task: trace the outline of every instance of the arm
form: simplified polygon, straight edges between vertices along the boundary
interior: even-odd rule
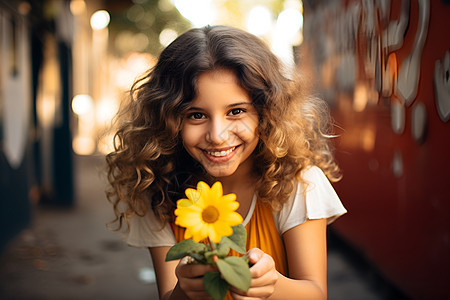
[[[171,248],[167,246],[165,247],[157,247],[149,248],[156,275],[158,289],[160,299],[164,300],[173,299],[210,299],[203,287],[203,275],[209,271],[214,271],[213,267],[209,265],[191,264],[187,264],[187,257],[184,258],[178,261],[172,261],[166,262],[165,259],[167,252]]]
[[[289,230],[282,235],[284,239],[289,270],[289,278],[280,275],[274,294],[274,299],[279,298],[287,299],[282,292],[297,296],[295,298],[318,299],[327,299],[327,259],[326,236],[326,219],[318,219],[316,220],[310,220]]]
[[[165,262],[165,257],[170,247],[154,247],[149,249],[155,271],[156,275],[158,290],[160,299],[169,299],[172,292],[177,284],[177,279],[175,275],[175,269],[178,263],[178,261]]]
[[[275,270],[273,259],[268,255],[257,249],[253,249],[249,251],[250,260],[255,264],[251,269],[252,281],[250,290],[246,293],[241,291],[233,290],[233,299],[265,298],[274,299],[326,299],[327,295],[326,270],[326,219],[320,219],[316,220],[310,220],[289,230],[282,235],[284,239],[289,270],[289,277],[284,276]]]

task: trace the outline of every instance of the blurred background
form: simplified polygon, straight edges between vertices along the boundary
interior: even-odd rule
[[[218,24],[232,25],[246,30],[262,38],[286,65],[299,71],[311,81],[314,93],[328,102],[336,124],[335,153],[343,173],[343,180],[334,185],[349,213],[329,227],[329,299],[449,299],[450,239],[450,123],[450,0],[269,0],[265,1],[249,0],[0,0],[0,299],[128,299],[152,299],[157,298],[154,275],[148,251],[126,247],[119,235],[106,230],[105,223],[113,218],[112,210],[105,197],[104,155],[111,150],[111,135],[107,133],[114,115],[135,79],[154,64],[161,50],[180,34],[193,27]]]

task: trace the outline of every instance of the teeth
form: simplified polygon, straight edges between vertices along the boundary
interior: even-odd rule
[[[235,147],[232,148],[226,151],[214,152],[206,151],[208,154],[216,157],[223,157],[228,155],[233,151],[235,150]]]

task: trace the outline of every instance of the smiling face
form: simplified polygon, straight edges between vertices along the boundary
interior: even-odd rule
[[[247,92],[240,86],[234,73],[229,70],[221,69],[203,73],[198,77],[197,86],[197,92],[184,118],[181,133],[184,146],[188,153],[203,166],[207,173],[216,178],[240,174],[249,176],[253,163],[250,157],[257,145],[259,140],[257,132],[258,120],[258,115]]]

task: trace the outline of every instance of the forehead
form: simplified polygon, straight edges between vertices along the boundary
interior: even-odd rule
[[[210,81],[214,81],[222,83],[233,84],[231,83],[237,84],[239,83],[236,75],[234,71],[229,69],[221,68],[219,69],[209,70],[201,73],[198,77],[198,82]]]
[[[197,83],[196,95],[194,98],[194,102],[201,102],[213,99],[217,102],[226,100],[231,101],[238,100],[241,102],[251,102],[249,95],[244,88],[242,88],[234,72],[227,69],[219,69],[204,72],[198,76]]]

